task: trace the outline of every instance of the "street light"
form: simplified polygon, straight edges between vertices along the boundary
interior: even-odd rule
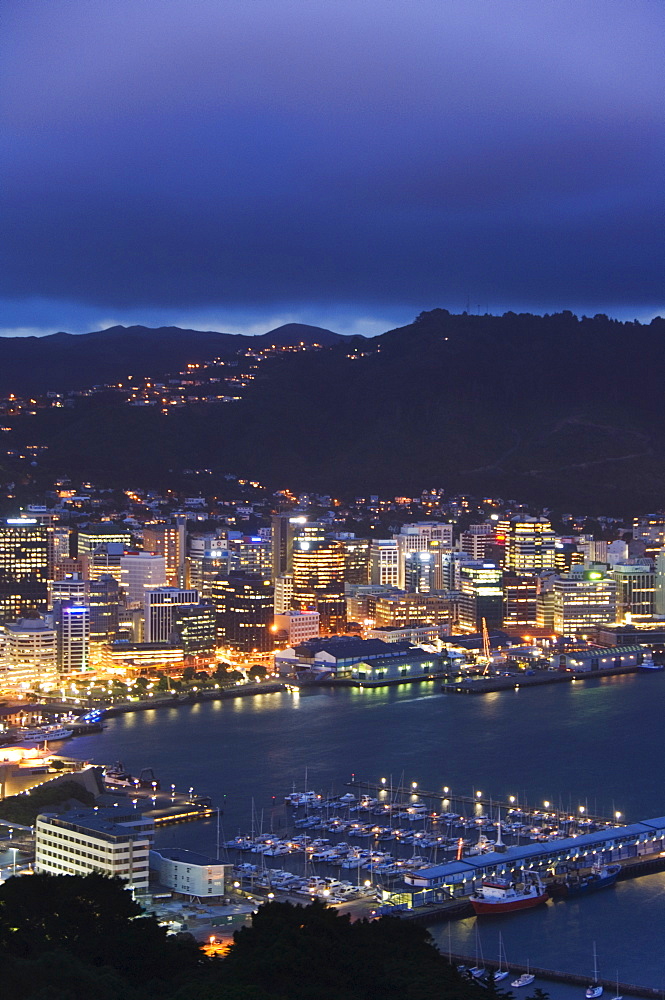
[[[17,848],[13,847],[9,849],[12,851],[13,855],[13,874],[15,877],[16,873],[16,857],[18,850]]]

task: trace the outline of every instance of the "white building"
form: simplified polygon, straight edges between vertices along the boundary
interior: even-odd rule
[[[275,632],[286,631],[289,646],[296,645],[308,639],[317,637],[320,633],[320,616],[318,612],[312,611],[298,611],[290,610],[279,614],[275,614],[274,621]]]
[[[54,608],[54,623],[57,635],[57,661],[59,671],[63,673],[80,672],[89,669],[90,621],[90,608],[79,600],[70,600],[63,602],[57,602]]]
[[[148,643],[157,642],[168,642],[173,630],[173,615],[175,608],[185,605],[197,605],[199,601],[199,592],[194,589],[181,589],[169,587],[163,587],[146,591],[144,597],[144,641]]]
[[[5,661],[6,669],[3,680],[3,687],[12,690],[26,690],[37,687],[47,690],[55,686],[58,680],[56,631],[42,618],[36,619],[21,619],[5,627]]]
[[[120,585],[125,592],[127,606],[131,608],[142,607],[146,591],[167,586],[166,556],[143,551],[124,554],[120,560]]]
[[[150,868],[157,873],[160,884],[182,894],[207,899],[223,896],[225,890],[224,865],[218,862],[213,862],[204,856],[187,850],[175,849],[150,850]]]
[[[58,602],[73,600],[85,601],[87,584],[85,579],[78,573],[74,573],[66,576],[61,580],[55,580],[50,582],[51,601],[51,606]]]
[[[288,612],[293,607],[293,575],[290,574],[275,577],[274,586],[274,611],[276,615]]]
[[[35,870],[40,873],[53,874],[85,875],[94,872],[122,879],[136,892],[148,891],[149,880],[149,855],[154,829],[153,822],[131,811],[127,813],[115,808],[85,809],[60,815],[46,813],[37,816],[35,831]]]
[[[399,553],[398,544],[395,539],[384,540],[378,539],[372,541],[370,548],[370,583],[376,585],[397,587],[399,571]]]

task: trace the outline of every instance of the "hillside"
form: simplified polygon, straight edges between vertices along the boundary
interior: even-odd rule
[[[79,335],[59,333],[43,337],[0,338],[0,394],[28,395],[52,390],[60,392],[124,380],[128,375],[156,377],[179,370],[188,363],[211,361],[216,357],[229,358],[242,351],[272,344],[286,345],[316,342],[326,346],[346,338],[327,330],[302,324],[288,324],[258,337],[166,327],[153,329],[141,326],[125,327],[121,326]]]
[[[665,494],[665,435],[660,414],[660,386],[665,368],[665,322],[659,318],[648,325],[615,322],[604,316],[578,319],[570,313],[541,317],[508,313],[502,317],[454,315],[438,310],[421,314],[414,323],[370,340],[346,340],[321,351],[278,354],[262,363],[260,377],[248,385],[241,400],[232,404],[191,405],[164,416],[101,399],[84,400],[72,411],[40,411],[29,423],[30,438],[49,441],[48,470],[116,482],[173,484],[183,468],[210,468],[214,475],[230,472],[279,487],[347,493],[407,493],[431,484],[481,494],[530,499],[567,508],[603,511],[662,507]]]

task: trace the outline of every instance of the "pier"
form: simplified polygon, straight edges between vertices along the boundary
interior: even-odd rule
[[[521,672],[505,676],[482,676],[444,683],[440,688],[444,693],[455,694],[479,694],[515,690],[546,685],[584,681],[595,678],[642,672],[640,665],[631,665],[611,667],[590,671],[579,671],[575,672],[554,670],[541,671],[531,674]]]
[[[591,978],[588,974],[584,975],[547,969],[510,962],[510,978],[515,977],[523,973],[529,973],[540,979],[576,986],[585,987],[589,985]],[[625,983],[618,981],[618,994],[647,998],[662,998],[663,993],[661,989],[654,988]],[[472,956],[452,953],[447,956],[453,964],[471,967],[476,965],[476,959]],[[607,989],[613,991],[617,990],[617,983],[615,979],[608,979],[598,978],[597,983]],[[499,968],[498,960],[483,959],[482,965],[489,970],[493,971]]]

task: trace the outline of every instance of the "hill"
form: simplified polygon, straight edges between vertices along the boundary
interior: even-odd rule
[[[421,314],[413,323],[371,339],[344,339],[321,351],[278,353],[261,363],[260,375],[243,390],[243,399],[231,404],[194,404],[164,415],[103,399],[84,400],[73,411],[43,410],[29,421],[30,440],[44,440],[51,446],[46,461],[51,471],[116,483],[175,485],[185,468],[210,468],[216,476],[229,472],[274,486],[339,493],[409,493],[430,485],[491,496],[516,497],[589,513],[661,508],[665,494],[665,434],[660,412],[660,388],[665,367],[665,321],[623,323],[600,316],[579,319],[569,312],[544,317],[510,313],[500,317],[452,315],[443,309]],[[201,339],[224,335],[194,334]]]
[[[318,342],[327,345],[346,338],[327,330],[300,324],[288,324],[259,337],[167,327],[156,328],[116,326],[100,331],[77,335],[60,332],[46,337],[0,338],[0,395],[11,393],[22,396],[52,390],[60,392],[124,380],[128,375],[157,377],[165,373],[177,371],[188,363],[212,361],[215,357],[230,358],[239,352],[273,343],[283,345]]]

